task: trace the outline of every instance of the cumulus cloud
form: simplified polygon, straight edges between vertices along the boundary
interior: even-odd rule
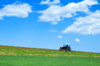
[[[39,18],[39,21],[48,22],[49,22],[54,25],[54,24],[58,24],[57,23],[65,18],[69,18],[75,16],[73,15],[77,15],[76,12],[78,11],[82,12],[89,13],[89,7],[93,5],[97,4],[99,3],[95,0],[84,0],[84,1],[76,3],[73,2],[68,4],[64,6],[58,5],[51,5],[50,7],[43,11],[39,11],[37,12],[43,14],[37,18]],[[49,0],[46,1],[49,2]]]
[[[63,31],[61,32],[64,33],[72,33],[85,34],[85,35],[88,34],[100,34],[100,11],[98,10],[92,13],[92,11],[88,16],[84,17],[81,17],[77,18],[77,19],[73,24],[68,27]]]
[[[60,3],[60,0],[55,0],[51,2],[49,1],[51,0],[43,0],[43,2],[42,0],[40,4],[43,5],[43,4],[50,5],[54,5]]]
[[[76,42],[80,42],[80,40],[79,39],[75,39]]]
[[[58,37],[59,38],[63,38],[60,34]]]
[[[57,32],[57,30],[49,30],[49,32]]]
[[[4,8],[0,9],[0,19],[3,19],[4,16],[10,17],[9,16],[22,17],[23,18],[28,17],[28,13],[31,12],[32,12],[31,7],[29,4],[25,3],[21,4],[13,3],[14,4],[5,5]]]

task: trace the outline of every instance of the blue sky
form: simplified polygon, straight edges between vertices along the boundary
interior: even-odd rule
[[[77,51],[92,52],[96,52],[100,53],[100,14],[100,1],[98,0],[72,0],[68,1],[62,0],[10,0],[12,1],[6,0],[0,0],[0,45],[18,46],[25,47],[41,48],[52,49],[59,49],[59,47],[64,45],[64,43],[70,43],[72,50]]]

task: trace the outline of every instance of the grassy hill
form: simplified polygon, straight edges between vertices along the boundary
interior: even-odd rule
[[[0,46],[0,66],[100,66],[100,53],[96,53],[80,52],[70,52],[55,50],[45,49],[29,48],[22,47],[6,46]]]
[[[27,56],[60,56],[73,57],[100,57],[100,53],[96,53],[84,52],[76,52],[78,51],[74,52],[69,52],[56,50],[46,49],[30,48],[22,47],[7,46],[4,46],[0,45],[0,55],[17,55],[24,56],[22,55]]]

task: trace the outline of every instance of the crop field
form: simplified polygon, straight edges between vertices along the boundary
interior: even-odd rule
[[[21,47],[5,46],[0,46],[0,66],[63,66],[61,65],[68,66],[100,66],[100,53],[96,53],[82,52],[68,52],[56,50],[45,49],[29,48]]]
[[[9,55],[11,56],[7,55],[0,55],[0,66],[100,66],[100,58],[94,57],[54,57],[40,56],[13,56]]]

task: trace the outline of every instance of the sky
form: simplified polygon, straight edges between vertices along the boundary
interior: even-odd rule
[[[71,47],[72,50],[75,51],[93,52],[100,53],[100,0],[60,0],[9,0],[0,0],[0,45],[16,46],[25,47],[40,48],[51,49],[55,49],[60,50],[58,49],[66,43],[69,43]]]

